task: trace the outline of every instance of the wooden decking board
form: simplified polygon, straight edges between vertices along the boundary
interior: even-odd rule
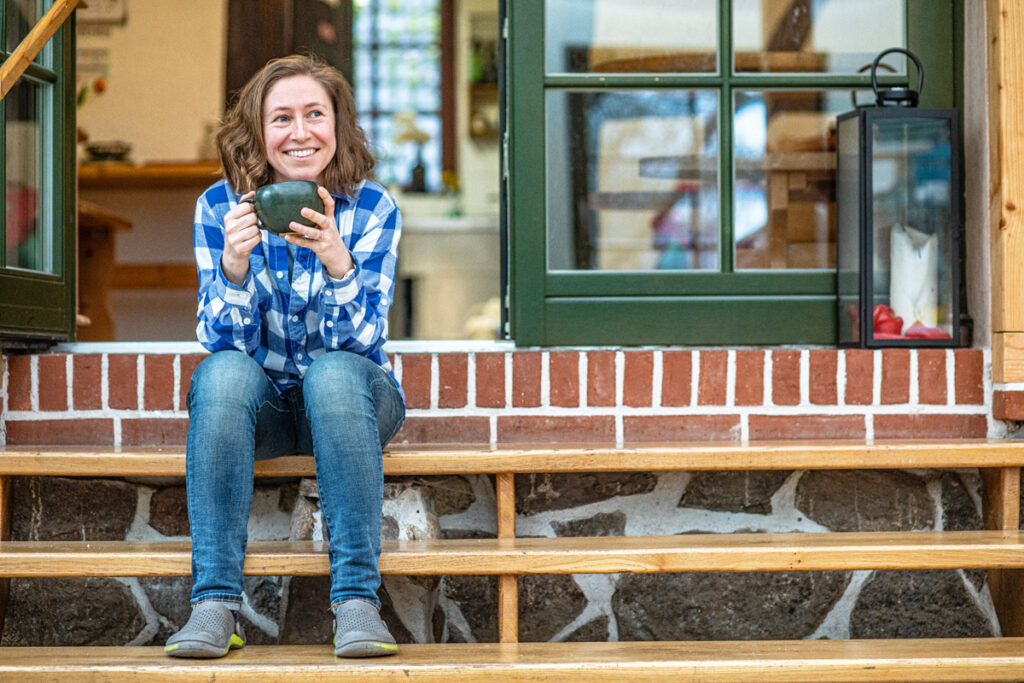
[[[1019,568],[1024,566],[1024,531],[959,531],[955,532],[854,532],[775,534],[690,534],[674,536],[513,538],[385,542],[379,565],[382,573],[400,575],[461,575],[716,571],[801,571],[884,569]],[[0,576],[17,577],[68,576],[187,576],[190,572],[190,543],[183,541],[149,542],[40,542],[19,541],[0,543]],[[312,541],[255,541],[249,544],[244,572],[250,575],[324,575],[329,570],[325,543]]]
[[[250,646],[217,660],[176,660],[166,657],[160,647],[0,648],[0,679],[23,681],[63,679],[79,681],[173,681],[203,678],[220,681],[317,680],[346,675],[361,681],[423,680],[428,681],[488,681],[492,680],[603,681],[641,680],[763,682],[770,681],[1018,681],[1024,671],[1024,638],[993,638],[989,639],[923,639],[903,640],[563,643],[403,645],[395,657],[361,660],[336,659],[328,645],[283,646]]]
[[[642,445],[624,448],[562,445],[495,447],[480,444],[452,447],[393,447],[383,456],[386,475],[422,474],[531,473],[628,471],[819,469],[880,469],[903,468],[1014,467],[1024,465],[1024,445],[1013,440],[902,440],[867,443],[863,441],[791,441],[753,442],[748,444],[715,442]],[[151,448],[0,446],[0,475],[113,476],[185,476],[184,448]],[[308,456],[291,456],[256,463],[258,476],[313,476],[313,459]]]

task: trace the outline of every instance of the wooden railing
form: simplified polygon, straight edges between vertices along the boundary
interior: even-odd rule
[[[47,43],[70,16],[75,9],[86,6],[82,0],[56,0],[51,7],[9,57],[0,67],[0,102],[4,98],[27,68],[36,58]]]

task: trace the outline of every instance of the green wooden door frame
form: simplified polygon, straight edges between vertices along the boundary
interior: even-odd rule
[[[731,0],[722,0],[717,74],[545,74],[544,2],[507,2],[507,119],[506,138],[510,335],[518,345],[605,344],[835,344],[835,274],[833,270],[779,271],[734,271],[732,247],[732,125],[724,125],[732,113],[733,89],[752,88],[774,90],[841,89],[870,88],[870,75],[731,73]],[[635,88],[714,88],[719,92],[720,147],[720,271],[601,272],[547,270],[545,94],[548,90]],[[961,105],[962,0],[907,0],[905,44],[921,58],[926,77],[921,106],[948,107]],[[879,76],[882,83],[903,85],[917,78],[911,67],[911,74]]]
[[[75,104],[75,19],[73,15],[58,31],[42,53],[49,62],[31,64],[20,79],[45,86],[41,110],[42,128],[40,162],[44,176],[41,199],[52,224],[43,228],[52,230],[51,254],[53,272],[30,271],[7,267],[3,260],[6,215],[0,213],[0,348],[37,348],[74,338],[75,320],[76,209]],[[6,107],[0,101],[0,158],[6,159]],[[0,5],[0,36],[6,35],[6,10]],[[6,164],[0,164],[0,186],[6,187]],[[0,62],[8,56],[8,52],[0,51]],[[43,12],[51,3],[45,2]]]

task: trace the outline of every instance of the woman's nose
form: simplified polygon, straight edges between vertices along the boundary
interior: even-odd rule
[[[301,118],[295,118],[292,128],[292,136],[294,139],[301,140],[307,136],[308,131]]]

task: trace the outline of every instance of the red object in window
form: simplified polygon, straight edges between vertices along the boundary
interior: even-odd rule
[[[6,243],[8,247],[17,247],[35,230],[38,210],[38,192],[33,188],[10,182],[6,187],[5,196]]]
[[[915,321],[913,325],[908,329],[905,336],[908,338],[931,339],[949,339],[952,337],[944,329],[937,327],[924,326],[920,321]]]
[[[884,338],[888,339],[901,338],[901,334],[903,323],[902,318],[895,316],[891,308],[885,305],[879,304],[874,307],[873,312],[873,333],[875,338]]]

